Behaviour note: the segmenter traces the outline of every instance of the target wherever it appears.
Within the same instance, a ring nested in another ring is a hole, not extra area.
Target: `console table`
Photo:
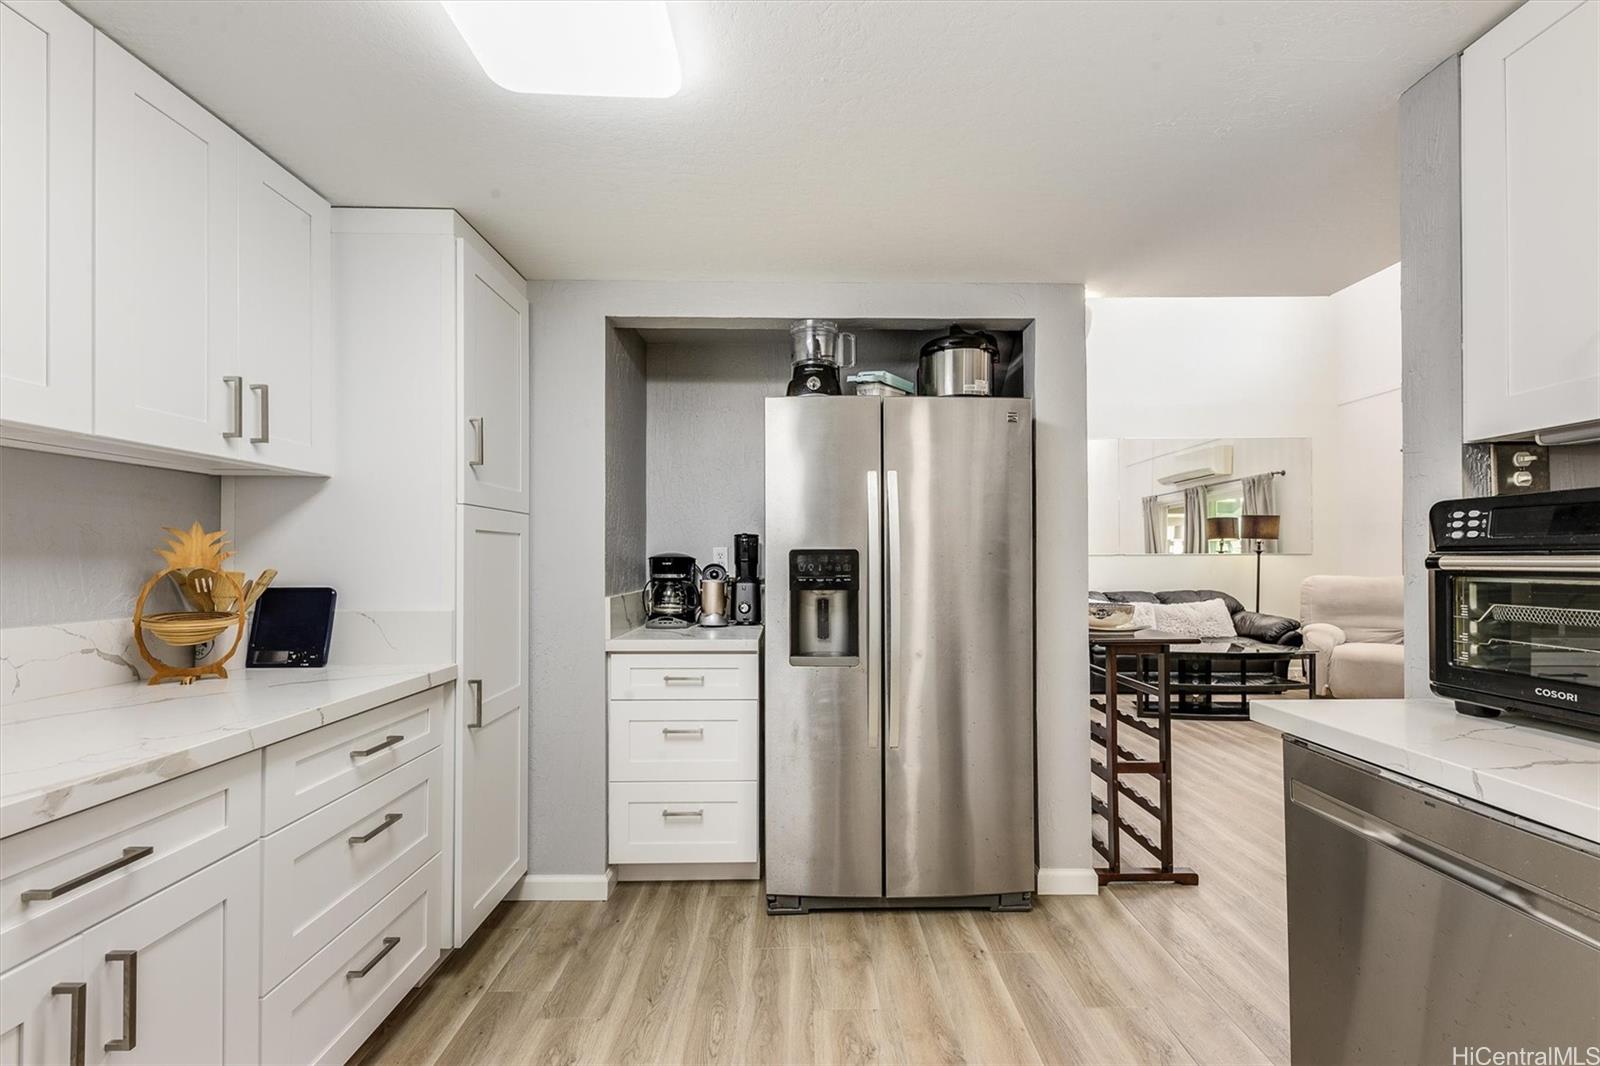
[[[1249,720],[1251,696],[1276,696],[1304,690],[1309,698],[1317,698],[1315,653],[1299,646],[1275,646],[1224,640],[1204,640],[1171,650],[1170,657],[1173,675],[1169,680],[1169,691],[1175,699],[1171,717],[1181,720]],[[1141,659],[1140,677],[1154,681],[1155,662]],[[1300,662],[1305,680],[1296,680],[1288,676],[1288,666]],[[1141,696],[1139,712],[1143,717],[1154,717]]]
[[[1104,705],[1089,700],[1091,709],[1102,713],[1102,721],[1090,720],[1091,770],[1105,785],[1105,800],[1091,794],[1091,813],[1107,822],[1104,839],[1091,827],[1091,844],[1108,866],[1097,871],[1100,885],[1122,882],[1167,882],[1189,885],[1198,884],[1198,874],[1192,869],[1174,867],[1173,842],[1171,759],[1171,702],[1170,657],[1173,647],[1198,644],[1199,639],[1156,631],[1110,632],[1089,631],[1089,646],[1105,648],[1104,665],[1091,664],[1091,670],[1104,681]],[[1128,801],[1153,818],[1158,826],[1158,839],[1153,839],[1121,815],[1121,802]],[[1122,839],[1125,835],[1157,861],[1155,866],[1129,867],[1122,860]],[[1121,692],[1137,694],[1141,706],[1152,700],[1156,718],[1152,723],[1123,710],[1117,703]],[[1156,745],[1155,758],[1145,758],[1122,743],[1118,733],[1124,727]],[[1118,674],[1118,653],[1132,654],[1142,664],[1135,675]],[[1153,800],[1123,778],[1148,778],[1156,783],[1159,799]],[[1095,757],[1095,746],[1104,753],[1104,761]],[[1153,662],[1149,671],[1143,665],[1147,658]]]

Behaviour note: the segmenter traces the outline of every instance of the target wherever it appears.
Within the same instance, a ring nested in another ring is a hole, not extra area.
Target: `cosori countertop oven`
[[[1509,709],[1600,731],[1600,488],[1445,502],[1431,508],[1430,523],[1434,552],[1427,561],[1430,577],[1430,676],[1433,689],[1466,713],[1492,716]]]

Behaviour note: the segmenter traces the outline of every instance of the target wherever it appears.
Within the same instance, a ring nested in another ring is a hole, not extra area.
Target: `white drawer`
[[[261,1063],[268,1064],[344,1063],[414,986],[439,956],[440,861],[436,856],[261,1000]],[[382,952],[375,965],[356,976]]]
[[[755,862],[758,858],[759,799],[757,782],[686,782],[614,783],[610,785],[609,846],[612,863],[678,863]]]
[[[609,772],[611,781],[752,781],[758,778],[759,740],[759,702],[754,700],[660,701],[626,700],[609,703]]]
[[[609,656],[609,698],[616,700],[759,700],[759,656],[755,654],[634,654],[614,653]]]
[[[264,815],[266,832],[271,832],[377,778],[400,765],[439,746],[444,726],[444,691],[436,687],[267,747],[264,768]]]
[[[263,916],[262,987],[269,990],[441,850],[442,818],[440,759],[436,749],[279,831],[263,840]]]
[[[252,753],[177,778],[38,827],[0,841],[0,970],[6,969],[81,932],[102,919],[132,905],[259,838],[261,826],[260,754]],[[57,890],[55,898],[22,902],[24,891]],[[126,859],[132,860],[93,877],[87,876]],[[129,849],[152,849],[141,857]]]

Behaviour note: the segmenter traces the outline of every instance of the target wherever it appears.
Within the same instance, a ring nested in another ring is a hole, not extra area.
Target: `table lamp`
[[[1256,613],[1261,611],[1261,557],[1264,549],[1262,541],[1277,541],[1280,536],[1280,515],[1255,515],[1247,514],[1240,517],[1242,539],[1253,541],[1257,561],[1256,574]]]
[[[1231,515],[1226,517],[1211,517],[1206,519],[1206,536],[1208,541],[1212,540],[1224,542],[1238,539],[1240,535],[1239,528],[1239,518]],[[1219,553],[1227,553],[1226,544],[1219,545]]]

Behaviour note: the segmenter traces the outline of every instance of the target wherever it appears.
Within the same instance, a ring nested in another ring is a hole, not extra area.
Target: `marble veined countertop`
[[[730,626],[706,628],[696,625],[691,627],[654,629],[641,626],[608,639],[606,647],[607,652],[658,653],[680,651],[700,653],[723,652],[741,652],[754,653],[760,650],[763,625]]]
[[[1591,841],[1600,842],[1600,733],[1584,732],[1511,714],[1492,719],[1460,715],[1449,702],[1434,699],[1328,700],[1251,700],[1251,718],[1304,740]]]
[[[192,685],[128,683],[0,705],[0,837],[4,837],[317,728],[456,679],[455,665],[238,670],[227,680],[206,679]]]

